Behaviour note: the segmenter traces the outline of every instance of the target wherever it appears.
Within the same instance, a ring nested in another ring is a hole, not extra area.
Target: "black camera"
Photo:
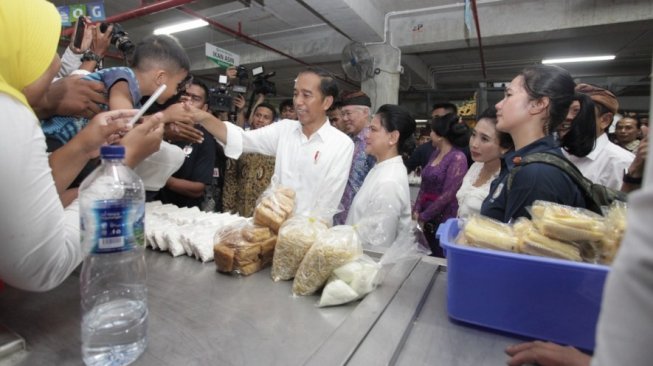
[[[126,55],[130,54],[134,51],[135,47],[134,43],[130,40],[127,33],[125,32],[120,24],[116,23],[111,24],[107,23],[100,23],[100,30],[103,34],[108,29],[109,25],[113,25],[110,43],[113,45],[124,54]]]
[[[230,95],[229,90],[227,85],[228,81],[226,75],[219,75],[219,86],[209,89],[209,94],[208,103],[210,110],[214,111],[229,112],[233,109],[233,97]]]
[[[276,87],[275,83],[268,80],[276,74],[274,71],[266,73],[264,73],[263,65],[258,67],[251,70],[254,77],[252,84],[253,88],[253,95],[259,94],[268,95],[276,95]]]

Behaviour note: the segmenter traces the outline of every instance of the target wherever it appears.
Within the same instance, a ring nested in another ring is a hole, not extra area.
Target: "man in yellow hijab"
[[[137,111],[121,110],[98,114],[83,131],[48,159],[44,134],[31,107],[43,97],[59,67],[59,59],[56,52],[61,26],[59,14],[51,3],[41,0],[8,1],[0,0],[0,110],[3,116],[1,122],[4,133],[0,135],[0,171],[3,175],[3,186],[0,192],[0,206],[3,210],[0,220],[0,280],[15,287],[33,291],[46,291],[60,284],[82,260],[85,254],[80,244],[78,207],[76,202],[64,209],[59,196],[85,164],[110,135],[124,128],[127,121]],[[134,166],[159,148],[164,127],[154,118],[131,130],[121,142],[131,154],[129,165]]]

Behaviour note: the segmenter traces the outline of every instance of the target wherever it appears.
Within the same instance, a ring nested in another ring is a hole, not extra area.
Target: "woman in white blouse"
[[[501,156],[513,147],[513,143],[509,134],[499,132],[496,128],[497,120],[495,107],[491,106],[480,115],[471,136],[469,145],[472,158],[474,162],[464,177],[462,185],[456,195],[459,204],[458,217],[465,218],[472,214],[479,213],[483,201],[489,192],[491,182],[498,176],[501,166]]]
[[[401,157],[401,153],[408,150],[415,143],[414,134],[416,127],[416,123],[409,113],[399,106],[386,104],[380,107],[372,120],[366,142],[365,152],[375,157],[377,162],[367,175],[360,189],[353,200],[346,222],[347,225],[357,224],[368,227],[371,231],[365,230],[363,236],[364,247],[376,247],[380,249],[391,245],[400,231],[407,230],[411,225],[411,205],[407,171]]]

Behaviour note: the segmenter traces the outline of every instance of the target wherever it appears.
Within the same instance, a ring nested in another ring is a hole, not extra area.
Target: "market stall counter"
[[[149,332],[147,349],[133,365],[377,365],[386,364],[409,365],[435,364],[450,365],[493,365],[505,363],[504,347],[520,340],[451,322],[447,316],[446,303],[447,276],[445,262],[430,257],[402,262],[392,269],[381,286],[361,301],[342,306],[323,308],[316,307],[319,296],[293,297],[291,293],[292,282],[272,282],[269,269],[244,277],[235,277],[218,273],[213,263],[202,264],[188,257],[172,258],[169,254],[147,249],[146,254],[148,269]],[[28,349],[0,362],[19,365],[58,365],[81,364],[79,277],[74,274],[59,287],[46,293],[30,293],[7,287],[0,293],[0,323],[24,337]]]

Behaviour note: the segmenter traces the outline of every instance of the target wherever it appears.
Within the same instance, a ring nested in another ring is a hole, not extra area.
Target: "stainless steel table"
[[[317,296],[295,297],[291,296],[291,282],[274,283],[270,278],[268,269],[248,277],[237,278],[217,273],[213,263],[202,264],[188,257],[171,258],[169,254],[147,250],[149,302],[149,338],[147,350],[134,365],[384,365],[496,365],[505,363],[504,347],[519,340],[453,323],[448,319],[446,309],[446,267],[434,257],[405,262],[392,268],[383,285],[360,302],[332,308],[316,308]],[[7,287],[0,295],[0,322],[24,337],[27,343],[27,352],[14,358],[14,365],[56,365],[81,364],[79,287],[78,276],[74,274],[56,289],[45,293],[29,293]]]

